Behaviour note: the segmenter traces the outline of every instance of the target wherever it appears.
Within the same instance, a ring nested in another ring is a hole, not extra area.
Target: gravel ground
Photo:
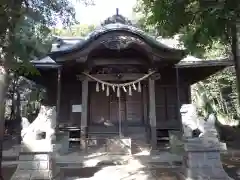
[[[64,174],[63,179],[66,180],[98,180],[102,179],[107,180],[183,180],[179,174],[181,174],[177,172],[169,169],[157,168],[149,170],[140,170],[126,173],[126,169],[124,169],[117,167],[109,167],[101,169],[94,167],[90,168],[74,169],[63,169],[60,171]]]
[[[229,176],[236,180],[240,179],[240,145],[239,141],[240,133],[240,128],[222,127],[223,131],[224,136],[225,135],[227,146],[228,151],[227,153],[222,155],[222,163],[225,170]]]
[[[238,140],[236,140],[227,143],[228,151],[228,153],[222,155],[222,160],[223,166],[225,170],[229,176],[236,180],[240,179],[240,144]],[[117,170],[112,167],[104,168],[104,169],[97,167],[91,167],[93,168],[69,169],[61,169],[62,173],[63,175],[64,173],[64,179],[67,179],[67,177],[77,177],[83,179],[93,179],[97,178],[97,179],[104,174],[105,174],[105,176],[113,177],[113,173],[117,176],[117,174],[122,174],[122,175],[126,172],[119,172],[119,169]],[[156,168],[155,169],[147,170],[148,172],[154,180],[176,180],[181,179],[179,174],[181,174],[174,171],[168,169]],[[16,165],[12,165],[10,166],[4,166],[2,169],[4,180],[9,180],[16,169]],[[3,149],[6,150],[10,149],[12,146],[16,144],[16,139],[13,137],[9,137],[4,141],[3,145]],[[140,176],[141,172],[143,174],[141,170],[140,170],[130,173],[128,171],[129,177],[122,180],[128,180],[129,178],[133,180],[139,178],[137,179],[141,180]],[[240,137],[240,133],[238,132],[236,137]],[[11,159],[6,158],[7,161],[11,160]],[[121,179],[121,178],[116,178],[116,180]],[[15,160],[13,156],[13,160]],[[106,178],[103,179],[107,180]]]
[[[240,179],[240,150],[236,151],[234,151],[234,153],[230,151],[228,153],[221,156],[223,166],[228,175],[232,178],[236,180]]]

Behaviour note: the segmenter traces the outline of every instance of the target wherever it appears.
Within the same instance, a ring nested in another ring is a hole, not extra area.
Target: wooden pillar
[[[155,80],[152,80],[150,77],[149,80],[149,119],[151,130],[151,144],[152,148],[156,148],[157,142],[156,125],[156,111],[155,94]]]
[[[58,67],[57,82],[57,95],[56,110],[56,118],[58,124],[59,121],[60,113],[60,109],[61,93],[61,87],[62,71],[62,67]]]
[[[182,133],[183,133],[181,117],[180,110],[181,106],[180,91],[180,84],[179,80],[180,82],[179,76],[180,78],[179,74],[179,70],[177,66],[176,68],[176,81],[177,97],[177,120],[180,127],[179,128]]]
[[[88,112],[88,80],[86,79],[85,78],[82,82],[82,104],[81,121],[81,136],[82,142],[81,140],[81,145],[83,148],[87,148],[86,145],[86,134],[87,126],[87,122],[88,116],[87,118]]]
[[[55,132],[56,133],[57,130],[58,132],[58,128],[60,113],[60,109],[61,93],[61,86],[62,72],[62,68],[60,65],[57,70],[57,85],[56,89],[57,87],[56,91],[57,89],[56,98],[56,119],[55,130],[54,134]],[[55,143],[56,139],[56,138],[55,134],[54,135],[52,139],[52,143]]]

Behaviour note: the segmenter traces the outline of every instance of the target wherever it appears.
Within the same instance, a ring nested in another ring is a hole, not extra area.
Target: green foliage
[[[237,36],[234,33],[235,28],[240,12],[240,1],[226,0],[217,1],[209,0],[138,0],[136,5],[135,12],[141,15],[140,22],[143,27],[148,31],[150,26],[157,29],[158,36],[169,37],[179,34],[181,41],[188,52],[193,55],[205,59],[213,59],[227,57],[232,53],[234,56],[234,48],[232,49],[234,42],[232,37]],[[234,68],[228,68],[223,71],[194,86],[193,87],[195,93],[193,99],[195,99],[197,104],[201,107],[203,112],[210,112],[214,111],[221,115],[224,114],[230,119],[240,115],[237,97],[237,93],[236,76]],[[236,63],[238,59],[234,59]]]
[[[12,1],[2,0],[0,3],[0,42],[1,58],[4,63],[5,67],[9,68],[15,71],[19,71],[18,69],[19,67],[17,62],[21,62],[20,69],[22,70],[21,66],[26,64],[25,69],[29,72],[33,70],[29,65],[28,61],[37,57],[41,57],[47,53],[50,49],[51,41],[52,41],[51,32],[50,28],[58,24],[62,24],[65,26],[70,26],[76,23],[75,14],[75,10],[73,6],[69,0],[54,0],[50,1],[46,0],[26,0]]]
[[[195,0],[139,0],[137,7],[135,11],[144,13],[146,24],[154,25],[158,31],[160,36],[172,36],[176,34],[182,34],[182,40],[187,50],[192,54],[200,56],[202,55],[205,49],[205,46],[211,46],[215,41],[219,41],[224,44],[228,44],[231,39],[230,37],[232,25],[235,23],[237,18],[240,13],[240,1],[222,0],[217,2],[213,1],[201,0],[203,1]]]
[[[88,25],[76,24],[78,25],[74,25],[69,28],[57,28],[53,29],[53,34],[60,36],[77,37],[81,37],[81,36],[83,37],[87,35],[89,33],[95,29],[95,26],[93,25]]]
[[[235,119],[237,119],[240,115],[238,101],[236,81],[236,75],[234,67],[229,67],[218,73],[218,74],[214,75],[203,81],[192,86],[193,91],[192,98],[199,108],[199,110],[203,112],[203,116],[214,111],[218,115],[227,119],[231,122]],[[229,47],[227,47],[218,42],[214,42],[211,49],[206,48],[206,53],[202,56],[208,59],[215,59],[222,56],[222,57],[227,55]],[[229,122],[224,122],[227,123]]]

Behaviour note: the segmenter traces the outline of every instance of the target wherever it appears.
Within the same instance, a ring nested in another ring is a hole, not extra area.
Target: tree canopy
[[[135,11],[144,13],[145,25],[154,25],[158,32],[160,36],[172,36],[176,34],[181,34],[182,40],[187,50],[189,50],[189,53],[196,54],[200,56],[205,49],[210,46],[216,41],[219,41],[224,44],[230,44],[233,31],[233,29],[240,14],[240,1],[224,0],[219,1],[195,0],[182,0],[178,1],[174,0],[138,0],[138,4]]]
[[[83,37],[87,35],[89,33],[95,29],[95,25],[75,24],[77,25],[70,26],[72,27],[64,28],[57,28],[53,29],[53,32],[52,33],[56,35],[62,36],[75,37],[81,37],[81,36]]]
[[[52,0],[54,1],[41,0],[37,1],[33,0],[28,0],[10,1],[4,0],[0,2],[0,23],[1,27],[0,32],[0,48],[2,51],[2,61],[10,61],[5,59],[10,54],[12,54],[11,61],[20,60],[24,61],[34,57],[39,56],[46,52],[49,47],[48,42],[50,39],[50,32],[51,32],[49,28],[59,24],[67,25],[68,26],[76,23],[75,16],[75,10],[72,4],[67,0]]]
[[[175,35],[179,35],[181,42],[189,53],[204,59],[215,59],[219,57],[233,57],[238,78],[237,77],[233,68],[229,68],[218,74],[209,78],[193,87],[195,96],[193,99],[197,98],[199,93],[204,95],[203,99],[205,105],[212,103],[214,111],[220,115],[224,114],[226,118],[224,119],[235,119],[239,114],[238,108],[239,110],[238,100],[240,103],[240,95],[237,99],[237,88],[240,85],[240,77],[239,73],[240,68],[238,55],[237,54],[239,50],[237,33],[238,29],[238,21],[240,14],[240,1],[226,0],[217,1],[201,0],[138,0],[135,10],[140,16],[140,23],[145,29],[158,35],[164,37],[172,37]],[[238,79],[238,85],[237,87],[236,81]]]
[[[1,60],[0,69],[0,139],[0,162],[2,155],[2,143],[4,131],[4,118],[5,100],[6,94],[11,77],[9,75],[22,69],[26,72],[29,73],[33,72],[33,69],[28,61],[36,57],[42,56],[50,49],[51,35],[51,31],[50,29],[59,24],[66,26],[70,26],[76,23],[75,14],[75,9],[70,0],[1,0],[0,3],[0,62]],[[3,179],[1,175],[0,173],[0,179]]]

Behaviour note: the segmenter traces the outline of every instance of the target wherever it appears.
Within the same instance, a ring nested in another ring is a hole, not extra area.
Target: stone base
[[[55,179],[57,178],[52,176],[52,172],[48,170],[40,170],[42,171],[36,170],[20,170],[18,169],[14,174],[12,178],[10,179],[13,180],[50,180]]]
[[[21,149],[19,156],[19,163],[16,171],[13,175],[11,179],[12,180],[27,180],[48,179],[57,179],[58,173],[59,175],[59,169],[56,165],[54,154],[53,152],[49,152],[48,149],[44,153],[42,148],[40,152],[34,151],[32,151],[24,146]]]
[[[185,175],[187,179],[202,180],[232,180],[234,179],[230,178],[224,170],[225,169],[218,167],[220,168],[212,168],[207,167],[203,168],[190,168],[186,169]]]
[[[208,180],[214,179],[229,180],[231,179],[224,170],[222,164],[220,154],[220,150],[226,148],[221,148],[222,144],[218,142],[218,139],[210,139],[204,138],[204,140],[199,138],[197,139],[192,139],[186,142],[185,147],[186,152],[185,157],[185,162],[184,162],[186,169],[185,174],[187,178],[195,179]]]
[[[129,138],[117,138],[113,139],[108,139],[107,142],[107,152],[113,154],[131,154],[131,139]]]

